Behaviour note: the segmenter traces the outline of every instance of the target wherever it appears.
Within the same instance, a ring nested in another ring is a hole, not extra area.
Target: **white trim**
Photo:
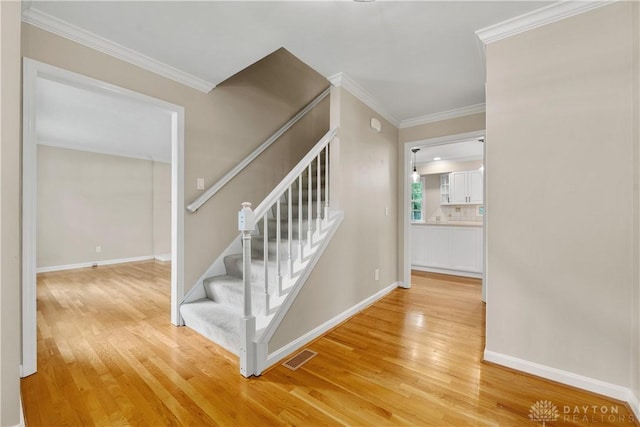
[[[637,400],[630,389],[617,385],[559,369],[503,354],[484,349],[484,360],[490,362],[513,369],[546,379],[568,385],[599,394],[629,403],[636,416],[640,415]]]
[[[172,133],[171,137],[172,143],[171,150],[172,154],[171,173],[171,258],[172,262],[171,275],[171,323],[177,326],[182,324],[179,312],[180,302],[184,295],[184,214],[185,210],[184,189],[184,167],[185,157],[184,150],[185,126],[184,107],[178,107],[178,109],[172,112]]]
[[[411,265],[411,269],[414,270],[426,272],[430,272],[449,275],[453,275],[465,277],[481,279],[483,278],[483,273],[455,270],[451,270],[439,268],[428,267],[413,265]]]
[[[404,128],[412,127],[435,122],[471,115],[486,112],[486,107],[485,103],[481,103],[468,106],[426,115],[410,119],[401,120],[399,127]]]
[[[171,321],[176,325],[179,318],[179,306],[184,290],[184,157],[184,108],[180,106],[107,83],[24,57],[23,62],[23,178],[22,190],[23,204],[22,229],[22,355],[23,377],[36,373],[37,360],[36,255],[37,148],[36,127],[36,91],[38,78],[50,79],[87,90],[132,98],[139,102],[149,103],[170,113],[171,117],[172,173],[171,183],[172,191],[171,208],[172,212],[171,249],[171,257],[173,261],[171,277]]]
[[[154,255],[154,259],[157,260],[161,262],[167,262],[171,261],[171,253],[166,253],[164,254],[158,254]]]
[[[107,39],[36,9],[30,8],[22,12],[22,21],[42,29],[114,57],[202,92],[207,93],[214,88],[215,84],[190,74]]]
[[[19,393],[19,423],[14,427],[25,427],[24,411],[23,406],[23,402],[21,397],[21,393]]]
[[[286,345],[268,355],[264,370],[280,361],[290,354],[329,331],[343,322],[377,301],[381,299],[395,289],[399,287],[400,283],[395,282],[355,305],[331,319]]]
[[[38,72],[38,65],[34,62],[25,58],[23,62],[23,138],[22,145],[23,159],[22,192],[22,330],[22,378],[37,372],[37,317],[36,294],[36,254],[37,168],[36,122],[36,83]]]
[[[400,121],[391,114],[383,105],[352,79],[344,73],[341,72],[326,78],[336,87],[341,87],[345,89],[392,124],[397,127],[400,127]]]
[[[637,396],[630,390],[629,391],[629,395],[630,393],[629,399],[628,397],[627,402],[631,408],[635,416],[636,420],[640,420],[640,402]]]
[[[604,6],[611,4],[615,1],[561,1],[519,16],[510,19],[497,24],[480,29],[475,32],[477,36],[485,45],[543,26]]]
[[[63,265],[44,267],[40,267],[36,269],[36,273],[42,273],[59,271],[90,267],[97,266],[109,265],[133,262],[145,261],[154,259],[154,256],[138,256],[140,257],[135,257],[115,259],[97,261],[93,261],[78,263]]]

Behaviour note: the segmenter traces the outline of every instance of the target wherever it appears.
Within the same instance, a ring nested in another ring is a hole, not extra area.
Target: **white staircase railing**
[[[280,300],[290,289],[283,284],[291,285],[296,275],[296,266],[304,265],[306,253],[313,248],[314,240],[321,237],[324,226],[330,221],[329,188],[329,144],[337,134],[337,129],[331,129],[305,156],[258,206],[252,211],[248,202],[243,203],[243,207],[239,214],[239,228],[242,233],[243,250],[244,314],[241,331],[241,345],[240,354],[241,374],[247,377],[257,373],[256,320],[251,308],[252,291],[251,278],[252,255],[251,248],[252,233],[257,225],[262,223],[264,284],[265,316],[272,314],[272,304],[274,300]],[[286,203],[286,251],[282,250],[282,203]],[[275,219],[275,249],[269,247],[269,219]],[[277,290],[274,299],[269,288],[269,277],[275,277]],[[294,238],[294,222],[297,222],[297,243]],[[305,183],[307,188],[307,198],[303,198],[303,187]],[[275,276],[270,276],[270,268],[275,268]],[[295,196],[297,208],[293,209]],[[306,231],[302,226],[306,221]],[[283,271],[281,264],[287,265]],[[321,190],[324,179],[324,191]],[[314,165],[316,169],[314,181]]]

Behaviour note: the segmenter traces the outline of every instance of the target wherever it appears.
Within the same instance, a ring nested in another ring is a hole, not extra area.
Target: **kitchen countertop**
[[[432,221],[428,221],[426,222],[415,222],[411,225],[422,226],[450,226],[471,227],[483,227],[483,221],[442,221],[438,222]]]

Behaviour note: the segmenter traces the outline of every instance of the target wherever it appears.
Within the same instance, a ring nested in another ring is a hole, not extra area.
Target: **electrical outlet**
[[[377,282],[379,279],[379,269],[375,269],[374,277]]]
[[[97,253],[101,253],[101,246],[99,245],[95,247],[96,254]]]

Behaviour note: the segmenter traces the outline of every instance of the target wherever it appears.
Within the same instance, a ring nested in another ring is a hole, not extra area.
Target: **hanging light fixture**
[[[413,153],[413,166],[412,179],[413,183],[417,183],[419,181],[420,177],[419,173],[417,172],[416,165],[416,153],[421,149],[419,148],[412,148],[411,150]]]

